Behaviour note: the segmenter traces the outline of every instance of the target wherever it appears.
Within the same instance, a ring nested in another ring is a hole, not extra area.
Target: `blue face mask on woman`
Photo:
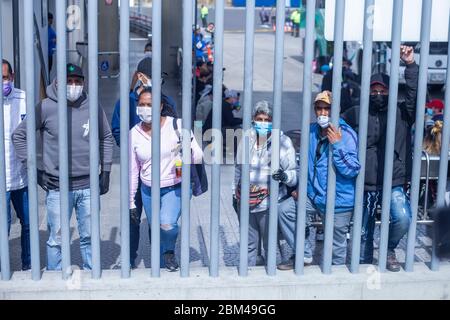
[[[259,135],[268,135],[272,130],[272,122],[264,122],[254,121],[253,125],[256,131]]]

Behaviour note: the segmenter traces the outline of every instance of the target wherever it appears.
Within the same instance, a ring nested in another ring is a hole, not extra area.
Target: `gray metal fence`
[[[100,221],[98,107],[98,37],[97,0],[88,0],[88,18],[89,42],[90,166],[92,261],[92,278],[101,278]],[[72,274],[71,265],[69,215],[69,174],[66,85],[66,1],[56,1],[58,86],[59,157],[62,254],[62,277],[66,279]],[[127,1],[122,1],[120,11],[120,56],[121,146],[120,159],[121,277],[130,278],[130,252],[129,179],[128,175],[129,157],[128,149],[129,139],[129,55],[130,13]],[[32,280],[41,279],[39,243],[35,110],[34,53],[33,18],[33,0],[24,0],[24,30],[27,106],[28,179],[31,235]],[[217,0],[215,10],[216,37],[214,64],[213,111],[214,151],[211,186],[210,277],[219,276],[219,229],[221,192],[220,179],[222,156],[222,135],[221,137],[224,22],[224,0]],[[190,143],[192,96],[192,43],[193,3],[185,0],[183,8],[183,89],[182,93],[183,143],[181,242],[181,277],[189,277],[190,183]],[[239,276],[247,277],[248,269],[249,186],[250,182],[248,132],[251,126],[253,79],[255,0],[247,0],[246,13],[243,121],[242,195],[240,209],[240,251]],[[413,271],[418,208],[424,116],[423,106],[426,100],[428,55],[429,51],[432,1],[422,1],[421,52],[412,174],[411,203],[413,218],[409,229],[405,271]],[[359,127],[359,158],[361,170],[356,182],[355,205],[353,219],[351,273],[358,273],[359,265],[369,102],[369,89],[372,61],[372,25],[365,23]],[[398,91],[403,0],[394,0],[392,31],[392,56],[383,190],[391,190]],[[153,108],[152,151],[153,159],[152,166],[151,277],[160,277],[160,214],[160,108]],[[300,159],[307,159],[309,146],[310,107],[312,100],[312,66],[314,50],[314,28],[316,0],[306,0],[306,34],[304,64],[303,81],[303,109]],[[274,75],[274,98],[272,148],[279,151],[282,110],[285,0],[277,0],[277,6]],[[340,112],[341,72],[342,67],[345,0],[336,1],[335,24],[332,123],[337,126]],[[161,105],[161,44],[162,0],[153,0],[152,19],[153,58],[152,63],[153,105]],[[324,248],[322,266],[323,273],[328,274],[332,271],[333,220],[335,208],[336,180],[335,171],[330,158],[329,167]],[[0,156],[0,229],[1,273],[2,281],[11,279],[6,208],[5,159]],[[437,197],[438,206],[443,206],[447,180],[448,150],[450,135],[450,73],[447,73],[443,135]],[[269,243],[267,255],[267,275],[276,276],[276,250],[278,223],[278,182],[272,179],[270,186]],[[302,276],[305,240],[306,210],[306,196],[299,196],[297,204],[297,221],[295,273]],[[383,192],[380,246],[378,268],[382,273],[386,268],[391,192]],[[299,172],[298,195],[307,195],[307,166],[303,160]],[[3,108],[0,113],[0,154],[4,154]],[[271,169],[276,172],[280,164],[279,152],[272,152]],[[365,0],[365,21],[369,21],[370,9],[374,4],[374,0]],[[432,270],[438,270],[435,241],[433,242]],[[2,32],[0,28],[0,46]],[[3,105],[3,95],[0,100]]]

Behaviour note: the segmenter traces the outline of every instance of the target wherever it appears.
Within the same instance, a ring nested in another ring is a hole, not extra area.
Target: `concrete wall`
[[[12,281],[0,283],[0,300],[19,299],[155,299],[236,300],[246,299],[257,300],[264,299],[287,300],[312,299],[418,299],[422,300],[437,299],[450,300],[450,264],[441,265],[439,272],[432,272],[424,264],[416,264],[414,272],[408,273],[402,271],[398,273],[387,272],[382,274],[377,273],[374,266],[361,266],[360,274],[350,274],[346,266],[333,267],[332,275],[323,275],[318,266],[306,267],[304,276],[298,276],[291,272],[279,272],[273,277],[268,277],[263,267],[251,268],[248,277],[242,278],[238,276],[236,268],[221,268],[219,277],[213,278],[209,277],[207,268],[191,269],[190,278],[180,278],[179,273],[172,273],[162,270],[160,278],[151,278],[149,269],[133,269],[131,279],[120,279],[120,270],[112,270],[104,271],[101,280],[91,280],[91,272],[75,271],[71,279],[63,281],[59,272],[44,272],[42,281],[31,281],[29,272],[15,272]]]

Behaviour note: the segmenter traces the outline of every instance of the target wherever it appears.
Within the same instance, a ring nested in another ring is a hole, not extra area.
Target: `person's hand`
[[[295,189],[293,192],[292,190],[291,196],[292,196],[294,200],[298,200],[298,193]]]
[[[400,57],[402,61],[406,64],[410,64],[414,63],[414,48],[410,46],[406,46],[402,45],[400,48]]]
[[[140,215],[138,213],[137,208],[133,208],[129,210],[130,218],[130,223],[134,225],[139,225],[140,223]]]
[[[276,181],[282,182],[283,183],[287,181],[288,177],[286,173],[281,169],[278,169],[272,176],[272,178]]]
[[[329,141],[330,144],[334,144],[340,141],[341,141],[342,137],[341,129],[338,130],[330,123],[327,129],[326,128],[327,137]]]
[[[100,196],[106,194],[109,190],[110,176],[110,172],[108,171],[102,171],[99,178]]]

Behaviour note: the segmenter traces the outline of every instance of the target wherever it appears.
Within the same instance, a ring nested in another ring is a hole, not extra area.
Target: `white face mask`
[[[150,124],[152,120],[152,108],[150,107],[138,106],[136,110],[136,112],[140,119],[142,121],[145,123]]]
[[[326,128],[329,126],[329,118],[328,116],[324,116],[322,115],[317,117],[317,122],[321,128],[325,129]]]
[[[152,58],[152,51],[148,51],[144,53],[144,57],[147,57]]]
[[[83,86],[75,85],[67,85],[67,98],[70,102],[74,102],[79,99],[82,94],[83,90]]]

